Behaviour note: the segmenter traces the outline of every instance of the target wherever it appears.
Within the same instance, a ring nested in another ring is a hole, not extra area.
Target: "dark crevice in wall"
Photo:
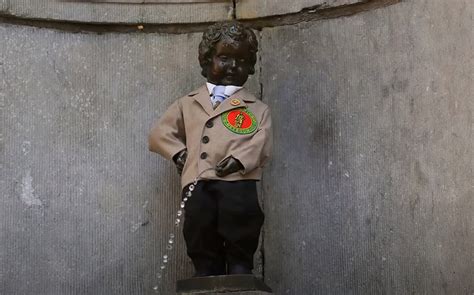
[[[321,5],[306,8],[299,12],[290,14],[270,16],[256,19],[246,20],[240,20],[245,23],[246,23],[255,29],[260,30],[267,27],[273,27],[298,24],[299,23],[306,22],[349,16],[359,13],[375,9],[381,8],[401,2],[403,0],[368,0],[366,2],[340,6],[331,8],[321,8]]]
[[[232,3],[233,7],[232,5],[232,19],[235,19],[233,20],[237,19],[237,5],[236,1],[238,0],[233,0]]]
[[[258,31],[257,37],[259,46],[257,54],[257,64],[259,69],[257,79],[259,87],[259,99],[263,101],[264,95],[263,83],[262,54],[262,33]],[[260,253],[261,273],[262,279],[265,280],[265,226],[263,226],[261,232],[261,243],[259,251]],[[262,179],[261,182],[261,208],[264,213],[265,211],[265,200],[266,196],[265,192],[266,192],[264,184],[266,180]]]
[[[136,24],[103,24],[71,22],[49,20],[31,19],[25,19],[17,17],[7,16],[0,16],[0,23],[16,25],[30,26],[35,27],[59,30],[74,33],[135,33],[155,33],[178,34],[182,34],[199,32],[203,32],[211,23],[199,23],[177,24],[146,24],[142,25]]]
[[[152,33],[184,34],[189,33],[202,32],[212,23],[192,23],[170,24],[113,24],[72,22],[51,20],[33,19],[28,19],[4,14],[0,16],[0,23],[29,26],[53,29],[71,32],[113,33],[130,33],[135,32]],[[403,0],[367,0],[366,2],[330,8],[322,8],[318,6],[306,8],[299,12],[289,14],[272,16],[254,19],[240,20],[255,29],[260,30],[266,27],[272,27],[297,24],[299,23],[348,16],[370,10],[384,7],[401,2]],[[237,0],[233,0],[233,5],[230,18],[237,19],[236,10],[237,4]]]

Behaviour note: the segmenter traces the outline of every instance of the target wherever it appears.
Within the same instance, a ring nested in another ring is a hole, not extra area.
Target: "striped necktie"
[[[216,85],[218,86],[215,86],[212,92],[211,101],[214,108],[214,109],[228,97],[225,93],[225,86],[220,85]]]

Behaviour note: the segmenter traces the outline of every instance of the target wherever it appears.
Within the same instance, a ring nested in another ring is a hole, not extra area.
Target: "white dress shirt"
[[[224,94],[229,97],[235,93],[239,90],[243,88],[242,86],[226,85],[225,88]],[[213,90],[216,85],[208,82],[206,82],[206,86],[211,97],[212,96]],[[212,104],[212,101],[211,102]]]

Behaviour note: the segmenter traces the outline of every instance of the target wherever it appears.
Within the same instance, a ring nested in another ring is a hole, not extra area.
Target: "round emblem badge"
[[[240,100],[236,99],[232,99],[230,103],[232,106],[236,106],[240,105]]]
[[[245,108],[237,108],[239,109],[234,109],[227,112],[221,115],[222,122],[226,128],[233,132],[237,134],[249,134],[254,132],[257,128],[257,120],[254,114]]]

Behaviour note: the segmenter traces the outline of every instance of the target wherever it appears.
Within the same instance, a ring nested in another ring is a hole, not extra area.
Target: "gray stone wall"
[[[1,222],[0,239],[0,294],[62,295],[67,294],[147,294],[158,284],[160,294],[173,294],[176,280],[189,277],[193,270],[186,255],[181,233],[174,225],[175,215],[180,203],[179,178],[173,165],[148,151],[148,132],[152,124],[175,99],[202,85],[206,81],[201,77],[197,57],[197,47],[202,34],[78,34],[20,26],[0,25],[1,106],[2,116],[0,146],[2,167],[0,209]],[[156,277],[164,254],[169,255],[169,263],[160,284]],[[166,249],[170,232],[177,236],[172,252]],[[257,72],[248,83],[253,92],[258,94]]]
[[[48,30],[14,26],[0,26],[2,60],[1,61],[3,115],[2,124],[2,177],[0,215],[2,219],[0,263],[0,294],[143,294],[156,283],[156,273],[170,233],[174,228],[174,215],[179,205],[179,181],[173,166],[147,151],[147,134],[151,124],[173,100],[203,83],[197,63],[196,50],[199,34],[178,35],[110,34],[71,34]],[[164,278],[163,294],[172,294],[176,277],[185,277],[191,274],[192,268],[187,260],[180,234],[176,249],[170,257],[170,266]]]
[[[157,23],[164,24],[195,23],[219,21],[228,19],[232,13],[233,5],[231,0],[225,0],[212,3],[180,3],[176,0],[166,4],[161,5],[154,3],[143,4],[136,1],[103,1],[111,3],[94,3],[95,1],[69,0],[0,0],[0,15],[25,19],[76,22],[107,24],[153,24]]]
[[[407,1],[400,4],[350,17],[262,30],[262,79],[264,99],[271,107],[275,125],[275,155],[263,181],[265,201],[266,223],[264,239],[266,281],[277,294],[472,294],[474,290],[474,245],[473,142],[473,84],[472,15],[474,6],[471,1]]]
[[[263,275],[276,294],[467,294],[474,292],[473,181],[472,19],[473,5],[469,0],[444,1],[413,0],[352,16],[265,29],[259,33],[261,43],[259,71],[248,84],[254,94],[263,89],[263,100],[272,107],[275,130],[274,160],[266,171],[262,185],[266,222],[263,238]],[[151,124],[173,100],[202,84],[196,50],[201,34],[79,33],[4,24],[0,25],[0,112],[0,169],[0,294],[150,294],[158,281],[155,277],[170,234],[174,231],[174,215],[179,204],[179,182],[173,165],[147,151],[147,134]],[[174,281],[192,275],[180,231],[159,289],[159,294],[174,294]],[[13,1],[0,1],[0,7],[17,18],[47,11],[42,9],[12,8]],[[251,18],[251,1],[238,1],[237,17]],[[312,3],[302,0],[284,10],[294,13]],[[212,17],[226,18],[228,10],[223,8]],[[356,3],[360,1],[329,1],[328,5]],[[173,17],[169,15],[153,15],[156,22]],[[255,16],[265,16],[265,9],[266,1]],[[183,12],[184,22],[192,22],[188,12]],[[139,22],[131,10],[130,23]]]

